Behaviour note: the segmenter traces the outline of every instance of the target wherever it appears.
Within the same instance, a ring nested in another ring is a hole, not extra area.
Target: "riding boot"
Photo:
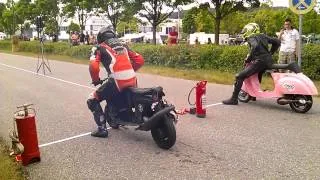
[[[234,85],[234,91],[231,97],[232,98],[230,98],[221,102],[224,104],[227,105],[238,105],[238,96],[242,86],[242,82],[241,84],[242,80],[239,84],[238,79]]]
[[[106,121],[104,116],[102,112],[94,112],[93,115],[94,115],[94,119],[98,127],[97,130],[91,133],[91,136],[96,137],[100,137],[104,138],[108,137],[108,133],[106,125]]]
[[[108,108],[108,116],[106,117],[107,119],[107,121],[110,127],[112,127],[114,129],[118,129],[119,125],[117,122],[119,121],[117,109],[116,108],[112,106],[108,106],[109,110]]]
[[[108,132],[106,128],[99,126],[97,130],[91,133],[91,136],[96,137],[107,138],[108,136]]]
[[[238,103],[238,94],[240,94],[234,91],[231,97],[232,98],[230,98],[221,102],[224,104],[227,105],[237,105]]]

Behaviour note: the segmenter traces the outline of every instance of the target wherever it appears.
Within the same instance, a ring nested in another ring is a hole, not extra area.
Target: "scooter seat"
[[[267,69],[284,69],[289,70],[295,73],[300,73],[301,71],[301,70],[297,63],[293,62],[292,63],[286,64],[274,64],[269,68]]]
[[[152,95],[154,93],[158,93],[163,92],[163,88],[159,86],[158,87],[150,88],[129,88],[129,89],[133,94],[138,95]]]

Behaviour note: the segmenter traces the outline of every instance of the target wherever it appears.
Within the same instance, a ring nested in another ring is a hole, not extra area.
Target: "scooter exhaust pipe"
[[[166,114],[171,111],[175,109],[176,108],[172,105],[170,106],[165,108],[154,114],[150,119],[146,120],[147,121],[143,123],[143,124],[136,128],[136,130],[148,131],[155,127],[165,114]]]
[[[286,105],[292,103],[301,103],[302,104],[311,103],[311,102],[304,100],[295,100],[289,99],[279,98],[277,101],[278,104],[281,105]]]

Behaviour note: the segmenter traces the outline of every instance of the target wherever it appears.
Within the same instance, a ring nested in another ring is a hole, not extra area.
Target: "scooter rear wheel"
[[[312,96],[308,95],[294,95],[292,98],[292,100],[298,100],[302,102],[294,102],[289,104],[292,110],[293,110],[298,113],[304,113],[308,112],[311,108],[313,104],[313,101]]]
[[[244,103],[248,103],[251,99],[252,97],[247,93],[245,91],[241,90],[239,93],[238,98],[239,101]]]

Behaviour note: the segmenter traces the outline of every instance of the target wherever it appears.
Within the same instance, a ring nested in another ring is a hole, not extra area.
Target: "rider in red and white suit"
[[[92,112],[96,123],[98,127],[98,129],[90,134],[95,137],[108,137],[108,132],[106,128],[106,121],[100,102],[104,100],[109,101],[124,89],[128,87],[136,87],[137,83],[136,74],[135,72],[144,64],[144,60],[141,55],[131,50],[118,39],[115,34],[112,28],[110,27],[105,27],[100,30],[97,36],[98,45],[93,47],[91,51],[89,70],[94,85],[102,84],[96,91],[92,93],[87,101],[88,107]],[[100,68],[100,62],[101,62],[109,75],[109,79],[103,84],[99,76]]]

